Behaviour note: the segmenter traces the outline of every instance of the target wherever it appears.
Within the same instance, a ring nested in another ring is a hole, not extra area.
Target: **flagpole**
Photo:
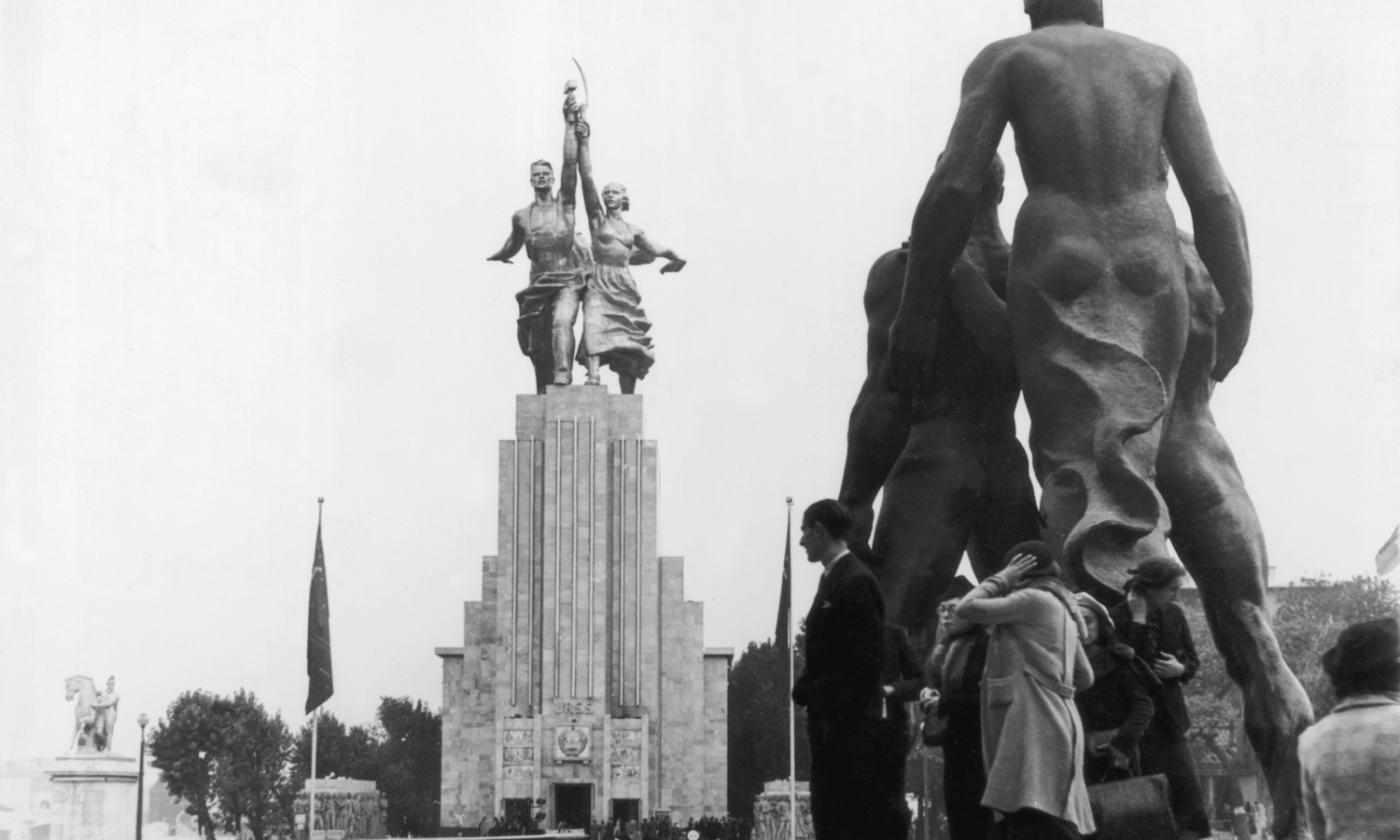
[[[307,840],[314,840],[314,827],[316,815],[316,792],[318,736],[320,709],[326,698],[316,699],[316,705],[312,710],[312,729],[310,771],[307,786],[308,793]],[[323,564],[321,532],[324,497],[318,497],[318,514],[316,544],[316,564]],[[311,677],[310,642],[308,648],[308,676]],[[315,599],[316,571],[313,569],[313,604]],[[320,568],[322,585],[324,589],[324,569]],[[328,620],[325,629],[327,645],[329,641],[328,636]],[[315,690],[309,687],[308,702],[311,702],[311,692]],[[328,650],[326,668],[329,669]],[[310,629],[307,636],[310,640]]]
[[[311,757],[310,768],[310,777],[308,781],[308,814],[307,823],[308,827],[307,840],[314,840],[315,802],[315,783],[317,771],[318,731],[320,712],[319,705],[313,712],[312,725]]]
[[[790,606],[787,612],[788,665],[789,745],[789,812],[790,840],[796,840],[796,830],[798,818],[796,799],[795,758],[795,703],[792,698],[792,690],[795,677],[795,639],[793,632],[792,611]],[[787,497],[787,538],[790,558],[792,497]]]

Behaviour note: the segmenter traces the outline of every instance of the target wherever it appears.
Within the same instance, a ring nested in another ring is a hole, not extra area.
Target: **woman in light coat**
[[[1006,569],[986,579],[959,603],[956,612],[960,618],[993,627],[982,686],[982,729],[987,782],[982,804],[994,810],[998,819],[996,834],[1002,839],[1076,837],[1096,831],[1083,775],[1084,730],[1074,702],[1075,693],[1092,685],[1094,675],[1081,643],[1086,632],[1073,595],[1059,580],[1059,570],[1044,543],[1032,540],[1011,548]]]

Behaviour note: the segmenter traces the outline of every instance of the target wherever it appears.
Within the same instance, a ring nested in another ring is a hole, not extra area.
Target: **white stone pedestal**
[[[791,837],[791,795],[788,780],[765,782],[764,791],[755,798],[753,833],[754,840],[785,840]],[[795,794],[797,810],[796,837],[800,840],[811,840],[814,836],[811,820],[811,796],[808,782],[797,782]]]
[[[137,803],[137,768],[135,758],[97,754],[59,756],[49,770],[52,786],[52,808],[50,840],[129,840],[134,839]]]

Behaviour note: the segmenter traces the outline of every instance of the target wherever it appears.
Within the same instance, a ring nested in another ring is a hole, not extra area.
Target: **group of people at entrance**
[[[599,191],[594,182],[589,144],[591,129],[571,88],[566,88],[564,152],[559,194],[555,195],[553,165],[542,159],[530,165],[530,181],[536,197],[531,205],[516,212],[505,244],[487,260],[509,263],[523,246],[530,260],[530,284],[516,296],[520,308],[517,329],[520,349],[533,363],[537,393],[543,394],[547,385],[571,385],[575,361],[586,366],[586,384],[600,385],[600,366],[607,365],[618,374],[621,392],[631,394],[654,362],[650,325],[629,267],[665,258],[661,273],[680,271],[686,263],[673,250],[658,244],[622,216],[631,207],[625,186],[609,182]],[[591,244],[575,230],[576,191],[581,179]],[[581,307],[583,314],[582,339],[576,342],[574,328]]]
[[[1079,837],[1096,831],[1087,786],[1144,774],[1164,774],[1170,787],[1170,808],[1183,837],[1210,837],[1210,827],[1185,734],[1189,726],[1182,689],[1199,665],[1183,611],[1174,602],[1185,572],[1175,561],[1160,557],[1137,565],[1122,603],[1110,610],[1086,593],[1071,593],[1044,542],[1023,542],[1009,551],[1005,568],[941,606],[937,637],[921,670],[904,630],[886,622],[882,592],[871,570],[846,548],[852,517],[833,499],[810,505],[802,519],[802,543],[810,561],[823,564],[822,579],[806,620],[806,664],[791,693],[796,704],[806,707],[812,756],[812,810],[818,840],[879,836],[904,839],[910,830],[903,769],[911,740],[906,704],[917,697],[943,748],[945,806],[952,839]]]

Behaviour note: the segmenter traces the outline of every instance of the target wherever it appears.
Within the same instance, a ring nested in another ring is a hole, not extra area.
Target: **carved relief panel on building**
[[[508,779],[528,779],[533,777],[533,769],[536,757],[533,728],[506,728],[503,733],[502,760],[504,777]]]
[[[613,780],[633,780],[640,779],[642,775],[642,749],[644,732],[640,729],[630,728],[613,728],[610,733],[609,756]]]

